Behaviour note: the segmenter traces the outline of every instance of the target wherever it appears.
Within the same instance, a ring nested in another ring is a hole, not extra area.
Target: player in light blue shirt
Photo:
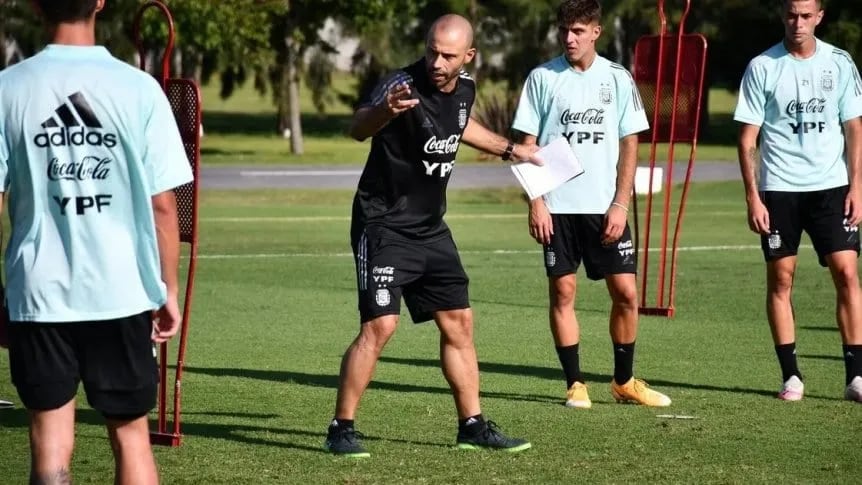
[[[822,266],[829,267],[837,294],[837,319],[842,338],[846,371],[845,399],[862,403],[862,291],[859,284],[857,262],[860,246],[858,225],[862,218],[862,79],[849,53],[816,38],[814,33],[824,14],[820,0],[785,0],[783,11],[785,34],[784,40],[750,61],[742,80],[734,119],[742,124],[738,149],[748,208],[748,222],[751,230],[761,235],[761,244],[767,264],[767,314],[784,383],[777,397],[793,402],[802,399],[804,392],[803,378],[796,361],[795,326],[791,297],[800,239],[803,231],[809,234]],[[758,181],[754,171],[759,162],[760,169]]]
[[[577,270],[583,260],[588,279],[605,279],[612,302],[610,324],[615,360],[611,391],[616,400],[652,406],[667,406],[672,401],[633,376],[633,361],[638,322],[638,308],[636,282],[637,256],[627,219],[637,161],[637,133],[649,129],[643,104],[632,76],[625,68],[598,55],[594,44],[601,32],[601,8],[597,0],[565,0],[557,10],[559,40],[565,50],[565,54],[534,69],[526,79],[512,128],[525,134],[525,143],[543,145],[564,136],[585,169],[584,173],[545,196],[531,201],[529,221],[531,235],[544,247],[545,269],[549,279],[550,321],[557,351],[566,379],[567,392],[566,406],[588,409],[592,405],[579,365],[579,328],[574,308]]]
[[[104,0],[42,0],[34,2],[48,24],[53,40],[42,52],[0,73],[0,179],[8,196],[12,233],[5,256],[6,300],[9,311],[10,370],[21,400],[31,414],[32,483],[68,475],[74,439],[75,396],[79,381],[83,381],[89,403],[105,416],[117,463],[117,483],[157,483],[158,477],[149,442],[147,413],[154,407],[158,377],[152,342],[164,342],[178,331],[180,319],[177,281],[179,242],[174,188],[191,181],[192,175],[171,109],[158,83],[150,76],[111,56],[105,48],[95,45],[95,16],[104,6]]]

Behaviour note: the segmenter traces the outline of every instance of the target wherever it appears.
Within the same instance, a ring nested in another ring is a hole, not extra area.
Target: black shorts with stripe
[[[450,232],[427,239],[408,239],[379,226],[367,226],[354,232],[351,239],[357,271],[358,305],[361,322],[367,322],[379,316],[400,314],[400,303],[402,296],[414,322],[419,323],[432,320],[435,312],[469,308],[468,279],[463,267],[455,244]]]

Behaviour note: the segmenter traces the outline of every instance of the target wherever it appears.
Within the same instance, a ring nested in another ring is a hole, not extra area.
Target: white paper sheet
[[[529,162],[523,162],[512,165],[511,169],[531,200],[546,194],[575,177],[584,173],[584,169],[571,148],[568,141],[564,136],[554,140],[547,145],[540,148],[536,155],[545,165],[537,166]]]

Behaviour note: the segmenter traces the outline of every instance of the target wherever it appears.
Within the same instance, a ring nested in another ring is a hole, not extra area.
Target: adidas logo
[[[434,127],[433,123],[430,120],[427,116],[426,116],[422,125],[421,124],[422,128],[429,128],[429,129]]]
[[[34,136],[33,141],[39,148],[73,146],[104,146],[113,149],[117,144],[117,135],[113,133],[102,133],[93,129],[101,130],[103,126],[95,114],[92,108],[80,91],[68,96],[69,105],[65,102],[55,109],[55,116],[51,116],[40,125],[47,131]]]

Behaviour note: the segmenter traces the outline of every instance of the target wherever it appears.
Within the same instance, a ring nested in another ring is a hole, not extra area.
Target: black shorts
[[[133,419],[145,415],[154,408],[159,378],[154,346],[151,340],[152,330],[152,317],[149,311],[133,316],[105,321],[57,323],[11,322],[9,326],[10,347],[9,354],[12,380],[25,407],[32,410],[47,410],[56,409],[68,403],[76,395],[79,381],[83,383],[89,405],[106,416]]]
[[[433,312],[469,308],[468,280],[450,232],[428,240],[408,240],[379,227],[370,226],[352,237],[352,243],[357,270],[358,304],[361,322],[367,322],[380,316],[400,314],[400,302],[402,295],[414,322],[419,323],[432,320]]]
[[[803,230],[810,236],[821,266],[826,266],[825,256],[835,252],[849,250],[860,251],[860,240],[857,226],[849,226],[844,215],[844,206],[849,187],[843,186],[834,188],[810,192],[761,192],[761,198],[769,212],[770,226],[770,235],[761,235],[761,245],[766,262],[797,254]]]
[[[626,224],[623,234],[619,240],[609,245],[605,245],[601,243],[604,221],[604,214],[552,214],[552,218],[554,233],[549,244],[544,247],[544,259],[547,277],[576,273],[583,260],[587,276],[590,280],[599,280],[608,275],[616,274],[637,273],[637,255],[628,224]]]

